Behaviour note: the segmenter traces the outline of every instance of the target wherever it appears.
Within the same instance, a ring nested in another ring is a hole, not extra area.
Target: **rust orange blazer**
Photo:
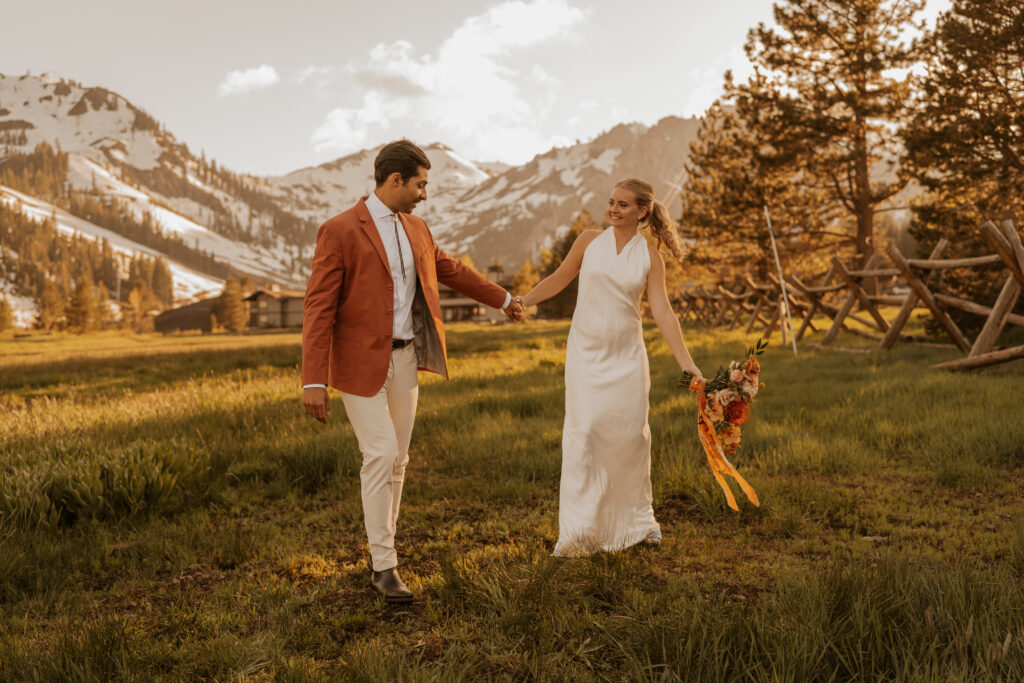
[[[386,253],[375,224],[366,206],[364,197],[352,208],[328,220],[319,228],[310,278],[305,295],[302,340],[302,384],[327,384],[343,392],[363,396],[375,395],[384,384],[390,361],[393,324],[393,282]],[[412,307],[415,349],[419,369],[431,371],[448,377],[446,351],[438,287],[440,282],[485,305],[498,308],[505,303],[506,291],[444,252],[437,245],[423,220],[413,215],[399,213],[400,218],[413,252],[418,283]]]

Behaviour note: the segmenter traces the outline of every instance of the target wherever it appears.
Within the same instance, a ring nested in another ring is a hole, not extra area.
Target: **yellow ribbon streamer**
[[[729,507],[735,511],[739,509],[735,499],[723,476],[724,473],[734,478],[751,503],[759,508],[759,501],[753,489],[739,473],[726,457],[713,423],[707,411],[707,397],[704,389],[705,383],[694,378],[689,388],[696,393],[698,405],[698,435],[707,455],[712,472],[725,494]]]

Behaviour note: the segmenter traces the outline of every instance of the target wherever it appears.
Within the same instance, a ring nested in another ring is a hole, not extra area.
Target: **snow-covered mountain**
[[[651,128],[640,124],[619,125],[593,140],[563,148],[556,148],[519,167],[471,162],[439,142],[423,147],[431,161],[428,201],[417,208],[441,246],[455,254],[468,253],[479,266],[498,260],[508,269],[517,269],[525,258],[535,258],[540,248],[548,244],[559,230],[568,227],[581,210],[586,209],[600,222],[606,202],[615,182],[633,176],[647,179],[675,216],[680,210],[678,186],[682,167],[701,121],[668,116]],[[380,147],[268,180],[289,212],[320,221],[349,206],[373,189],[372,162]]]
[[[347,208],[374,189],[373,161],[381,149],[381,145],[314,167],[301,169],[283,176],[267,178],[267,183],[275,189],[275,195],[286,209],[298,216],[317,222],[321,222]],[[431,162],[428,187],[428,201],[417,210],[430,226],[442,224],[453,206],[467,192],[495,175],[439,142],[422,147]]]
[[[92,192],[118,202],[138,219],[148,212],[165,235],[177,235],[195,251],[208,254],[257,280],[299,286],[305,279],[315,225],[285,212],[260,190],[260,179],[233,174],[193,154],[145,112],[118,95],[102,88],[87,88],[73,82],[46,76],[0,76],[0,159],[15,152],[28,153],[44,141],[68,154],[67,189]]]
[[[261,281],[299,288],[305,285],[317,226],[373,190],[372,163],[379,147],[280,176],[264,178],[233,173],[215,162],[196,155],[142,109],[113,92],[49,76],[0,76],[0,169],[8,155],[30,152],[43,141],[69,154],[65,191],[80,191],[116,203],[137,220],[147,216],[159,226],[163,236],[175,236],[190,249]],[[432,162],[427,202],[418,208],[441,246],[454,254],[469,254],[479,266],[497,260],[513,273],[526,257],[533,257],[584,208],[600,221],[614,182],[633,175],[649,180],[675,216],[679,211],[677,184],[700,120],[669,117],[652,126],[621,124],[590,141],[551,150],[520,166],[473,162],[440,142],[423,147]],[[56,213],[61,230],[95,238],[103,235],[115,243],[108,230],[55,208],[41,198],[0,186],[0,200],[31,215]],[[178,300],[185,301],[222,282],[220,273],[184,272],[187,266],[171,258]],[[124,239],[117,246],[126,253],[158,254],[152,245]]]
[[[0,205],[17,208],[25,215],[40,222],[54,217],[58,231],[66,235],[74,235],[93,240],[107,239],[115,253],[121,257],[122,271],[127,272],[130,256],[142,254],[151,257],[163,256],[156,250],[138,243],[69,213],[57,207],[6,187],[0,186]],[[176,297],[185,300],[218,294],[223,286],[223,280],[211,277],[171,259],[166,259],[175,284]]]
[[[522,166],[512,168],[471,188],[449,207],[442,218],[431,225],[439,242],[444,242],[451,251],[470,253],[477,264],[491,263],[496,259],[513,272],[527,258],[535,258],[540,247],[546,246],[557,233],[571,224],[575,216],[585,209],[599,222],[603,220],[606,204],[615,183],[628,177],[639,177],[651,183],[658,198],[664,202],[673,216],[680,213],[679,185],[683,164],[700,124],[699,120],[667,117],[652,127],[635,124],[619,125],[591,141],[548,151]]]

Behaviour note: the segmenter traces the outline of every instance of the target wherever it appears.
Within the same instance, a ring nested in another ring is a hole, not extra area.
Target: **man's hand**
[[[329,406],[329,401],[327,389],[322,387],[312,387],[303,389],[303,404],[308,415],[325,424],[330,411]]]
[[[522,322],[525,317],[525,309],[517,297],[516,297],[502,310],[511,322]]]

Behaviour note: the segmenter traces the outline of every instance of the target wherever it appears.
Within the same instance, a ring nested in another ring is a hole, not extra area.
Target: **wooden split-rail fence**
[[[797,340],[814,327],[815,316],[832,319],[820,344],[830,345],[842,331],[875,339],[879,350],[890,349],[898,340],[917,341],[903,331],[914,309],[926,309],[965,357],[933,366],[938,369],[959,370],[976,368],[1024,357],[1024,346],[996,349],[998,338],[1007,325],[1024,326],[1024,316],[1012,313],[1024,289],[1024,247],[1012,222],[1007,219],[998,226],[990,220],[979,228],[994,254],[964,258],[943,258],[951,245],[946,238],[939,241],[927,259],[908,259],[891,243],[885,252],[890,264],[886,266],[881,255],[873,254],[861,268],[850,268],[836,257],[818,285],[806,283],[799,275],[786,276],[786,293],[776,277],[758,283],[749,277],[739,284],[697,288],[676,300],[684,322],[699,326],[735,328],[745,323],[745,332],[761,331],[767,337],[781,326],[783,344],[788,343],[784,303],[788,301]],[[1005,280],[996,302],[986,305],[936,291],[933,274],[946,269],[985,267],[1001,264]],[[972,343],[948,314],[951,308],[987,317],[984,325]],[[899,306],[894,319],[886,320],[879,306]]]

